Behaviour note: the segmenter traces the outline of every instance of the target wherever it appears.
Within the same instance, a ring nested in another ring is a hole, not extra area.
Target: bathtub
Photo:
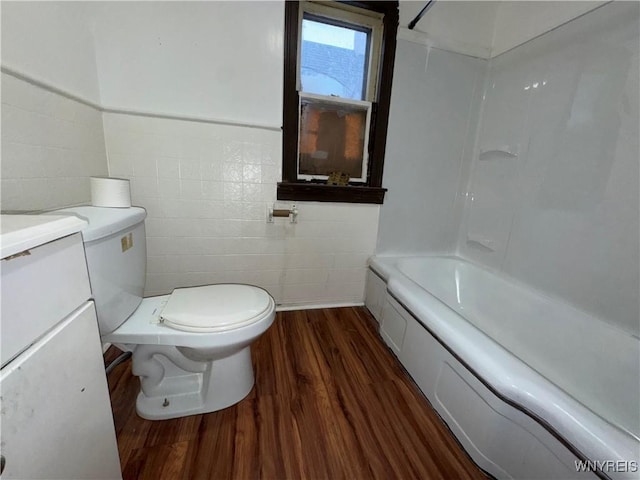
[[[380,335],[396,355],[466,450],[481,468],[498,478],[639,478],[640,457],[640,339],[563,302],[548,297],[528,287],[455,257],[372,257],[367,279],[366,305],[380,324]]]

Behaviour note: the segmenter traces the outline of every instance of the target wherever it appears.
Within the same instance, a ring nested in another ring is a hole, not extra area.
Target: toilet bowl
[[[103,336],[103,341],[115,344],[123,350],[132,352],[132,373],[140,378],[141,388],[136,401],[136,410],[141,417],[152,420],[168,419],[187,415],[212,412],[228,407],[242,400],[252,389],[254,382],[250,345],[269,328],[275,318],[275,304],[270,295],[260,288],[246,285],[221,284],[177,289],[170,295],[146,298],[128,319],[112,333]],[[193,330],[194,319],[198,324],[198,331]]]
[[[145,210],[138,207],[122,208],[90,207],[85,206],[58,210],[56,214],[72,214],[87,220],[88,226],[82,231],[90,279],[102,340],[132,353],[132,373],[140,378],[140,390],[136,402],[136,411],[142,417],[153,421],[216,411],[233,405],[248,395],[254,384],[254,377],[250,345],[273,324],[275,316],[275,302],[268,292],[256,286],[236,284],[218,284],[174,289],[171,294],[143,299],[146,265]]]

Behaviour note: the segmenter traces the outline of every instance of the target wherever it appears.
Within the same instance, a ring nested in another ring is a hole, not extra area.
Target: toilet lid
[[[217,332],[234,329],[251,324],[263,317],[266,312],[273,308],[272,298],[264,289],[248,285],[226,284],[205,286],[175,289],[170,296],[161,314],[161,319],[165,325],[178,330],[197,332]]]

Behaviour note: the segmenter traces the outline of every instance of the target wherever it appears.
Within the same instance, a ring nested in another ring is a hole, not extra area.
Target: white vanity
[[[73,216],[2,215],[0,219],[1,281],[0,354],[2,366],[0,372],[0,451],[3,466],[2,479],[46,478],[51,479],[121,479],[120,465],[94,304],[92,299],[81,234],[85,222]]]

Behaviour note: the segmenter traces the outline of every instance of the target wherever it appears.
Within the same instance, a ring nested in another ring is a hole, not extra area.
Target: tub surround
[[[636,2],[612,2],[490,61],[486,93],[469,183],[464,189],[465,208],[455,251],[458,255],[496,270],[560,299],[635,335],[640,335],[638,292],[640,288],[639,164],[638,123],[640,102],[638,95],[640,5]],[[514,149],[515,156],[480,152],[505,147]]]
[[[480,466],[498,477],[509,475],[520,477],[536,472],[548,478],[576,476],[575,459],[640,462],[640,440],[637,413],[640,408],[640,374],[636,360],[640,354],[640,341],[628,334],[569,306],[554,301],[522,285],[500,277],[468,262],[451,257],[373,257],[368,282],[367,304],[381,322],[381,335]],[[633,470],[609,474],[614,478],[633,478]],[[466,398],[463,410],[454,399],[457,394]],[[519,465],[512,458],[526,454],[527,461]],[[464,383],[448,384],[456,378],[464,378]],[[476,425],[488,421],[484,430],[477,430]],[[492,406],[490,411],[481,413],[486,403]],[[442,353],[429,353],[437,347]],[[616,344],[615,354],[608,348]],[[452,378],[450,368],[458,372]],[[570,348],[576,342],[580,348]]]
[[[377,253],[368,276],[366,305],[381,322],[381,336],[395,353],[477,463],[496,477],[570,478],[577,475],[576,459],[623,462],[596,473],[604,478],[636,478],[640,459],[639,340],[639,206],[638,80],[640,4],[633,2],[559,4],[560,14],[587,13],[540,36],[530,34],[551,19],[552,2],[507,2],[497,10],[495,46],[502,53],[488,60],[480,102],[458,78],[438,84],[438,73],[428,70],[438,59],[435,48],[398,42],[399,58],[412,58],[413,75],[396,75],[388,140],[396,167],[385,171],[386,202],[381,208]],[[458,257],[453,273],[433,264],[422,272],[386,256],[439,255]],[[474,107],[479,109],[471,129],[437,129],[463,112],[473,118]],[[440,122],[428,122],[431,112],[438,112],[438,99],[450,97],[451,108]],[[427,119],[396,128],[408,114]],[[393,118],[393,105],[405,105],[409,113]],[[514,49],[511,42],[532,39]],[[447,195],[433,195],[447,184]],[[423,146],[423,139],[432,135],[436,139]],[[458,196],[449,194],[456,183]]]
[[[399,39],[397,46],[386,155],[386,162],[383,183],[388,189],[380,214],[377,252],[388,254],[396,253],[447,252],[455,243],[464,204],[458,193],[466,185],[473,152],[474,133],[479,116],[487,61]]]
[[[640,335],[640,314],[637,293],[640,289],[640,228],[638,224],[639,186],[638,108],[639,8],[637,2],[566,2],[557,5],[559,19],[584,14],[542,35],[541,26],[551,23],[554,2],[506,2],[498,8],[496,41],[502,53],[488,60],[468,57],[400,39],[394,81],[384,184],[388,191],[386,203],[381,207],[377,255],[457,255],[514,278],[635,335]],[[474,62],[479,81],[472,82]],[[521,32],[526,43],[515,46]]]

